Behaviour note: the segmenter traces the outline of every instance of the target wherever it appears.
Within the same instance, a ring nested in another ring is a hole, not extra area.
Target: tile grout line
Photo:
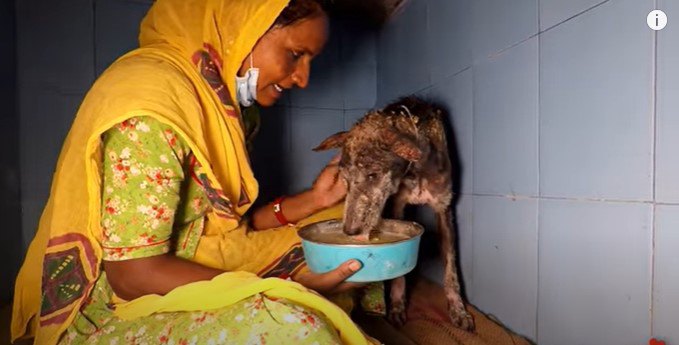
[[[655,251],[656,241],[656,212],[657,208],[656,197],[656,184],[657,156],[657,95],[658,87],[657,83],[658,77],[657,69],[658,61],[658,31],[653,31],[652,50],[652,80],[651,103],[651,116],[652,140],[651,142],[652,162],[651,168],[652,172],[652,198],[653,202],[651,206],[651,240],[650,247],[651,251],[650,256],[649,309],[649,335],[653,336],[654,319],[653,315],[654,303],[655,273],[655,261],[656,255]],[[654,9],[658,9],[658,0],[654,0]]]
[[[539,336],[539,316],[540,294],[540,214],[541,206],[540,197],[542,192],[540,187],[541,185],[541,159],[541,129],[540,125],[541,121],[541,42],[542,36],[539,32],[541,23],[540,13],[542,0],[537,0],[537,23],[538,27],[537,46],[537,114],[536,119],[537,125],[536,129],[537,133],[536,137],[537,145],[536,153],[537,155],[537,195],[535,220],[536,222],[536,269],[535,322],[535,341],[538,342]]]
[[[488,53],[486,57],[488,59],[493,59],[501,55],[507,51],[526,42],[527,41],[555,28],[584,14],[592,10],[609,2],[611,0],[606,0],[602,2],[588,8],[550,27],[543,30],[540,29],[540,21],[538,16],[538,29],[537,33],[533,34],[506,47],[498,50],[494,52]],[[539,9],[539,3],[538,6]]]

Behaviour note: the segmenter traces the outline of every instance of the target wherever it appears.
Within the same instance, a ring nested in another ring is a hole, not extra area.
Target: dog
[[[340,175],[347,181],[348,191],[345,201],[344,224],[343,230],[346,234],[367,239],[371,231],[375,230],[379,223],[388,198],[393,196],[393,215],[397,220],[402,218],[406,204],[426,204],[435,211],[444,267],[444,288],[447,300],[450,319],[455,326],[470,331],[474,329],[473,319],[464,308],[464,302],[460,294],[460,285],[455,261],[453,209],[451,205],[453,197],[452,168],[440,109],[418,98],[409,96],[390,104],[383,109],[369,112],[348,131],[336,133],[326,139],[313,150],[318,151],[341,148],[341,158],[339,163]],[[398,277],[391,282],[389,320],[401,326],[406,320],[405,277]]]

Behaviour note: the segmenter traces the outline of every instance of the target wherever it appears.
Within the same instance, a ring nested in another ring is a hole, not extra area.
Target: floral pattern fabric
[[[200,166],[193,158],[189,147],[170,127],[148,117],[134,117],[114,126],[102,135],[104,156],[103,167],[102,217],[104,261],[126,260],[170,253],[189,259],[193,257],[203,228],[205,216],[211,206],[205,191],[198,178]],[[87,303],[81,310],[60,340],[60,344],[172,344],[177,345],[200,344],[273,344],[288,343],[311,344],[341,344],[338,334],[325,318],[308,309],[283,299],[276,300],[262,295],[256,295],[230,306],[210,311],[161,313],[129,321],[118,319],[113,312],[113,292],[103,271],[98,279]]]
[[[103,135],[104,155],[104,182],[102,202],[102,217],[104,260],[110,261],[125,260],[163,254],[175,250],[179,256],[190,258],[195,250],[202,227],[203,218],[210,205],[201,186],[186,175],[198,168],[196,161],[190,159],[191,152],[189,147],[170,127],[148,117],[134,117],[114,126]],[[172,244],[175,230],[179,239]]]

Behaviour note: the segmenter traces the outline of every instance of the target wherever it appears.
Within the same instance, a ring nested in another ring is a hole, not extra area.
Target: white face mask
[[[253,102],[257,100],[257,84],[259,72],[259,69],[253,67],[253,55],[251,52],[250,57],[250,68],[248,69],[243,77],[236,76],[236,84],[237,98],[239,102],[242,106],[247,107],[251,106]]]

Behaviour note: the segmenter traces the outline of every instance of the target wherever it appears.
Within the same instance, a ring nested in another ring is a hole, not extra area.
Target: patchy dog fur
[[[344,216],[344,233],[367,238],[380,222],[387,199],[393,195],[393,217],[399,219],[403,218],[404,209],[407,204],[426,204],[435,211],[441,247],[441,255],[444,262],[444,287],[449,306],[449,315],[454,325],[466,330],[474,330],[473,318],[466,311],[460,293],[460,287],[455,260],[454,239],[455,232],[453,218],[451,164],[440,110],[415,97],[405,97],[380,110],[368,112],[350,131],[337,133],[324,140],[314,151],[341,148],[340,172],[348,185]],[[389,318],[397,324],[405,323],[405,277],[394,278],[391,288]]]

